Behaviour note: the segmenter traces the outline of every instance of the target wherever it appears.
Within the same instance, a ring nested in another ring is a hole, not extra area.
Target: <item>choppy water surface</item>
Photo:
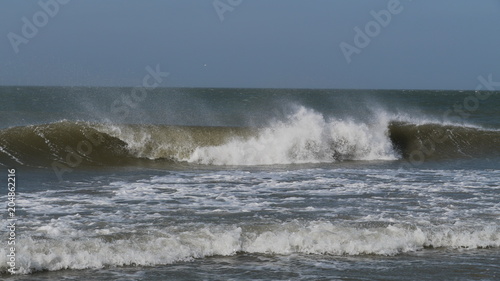
[[[145,101],[119,122],[97,102],[94,91],[65,107],[54,102],[34,108],[23,121],[6,119],[0,132],[0,162],[7,177],[7,168],[15,168],[18,181],[16,242],[18,275],[13,280],[48,280],[71,278],[76,280],[253,279],[296,280],[349,279],[412,280],[417,279],[496,280],[500,271],[500,188],[498,94],[494,93],[466,119],[443,119],[441,114],[450,100],[460,102],[473,93],[402,92],[359,94],[349,101],[346,93],[286,90],[240,94],[221,89],[205,101],[195,90],[170,93],[164,89]],[[180,123],[185,99],[200,102],[196,106],[202,116]],[[175,97],[178,115],[155,111],[162,100],[169,111]],[[7,247],[0,247],[0,268],[6,278]],[[21,110],[31,108],[10,95],[4,88],[7,101]],[[44,119],[30,120],[41,111],[46,111]],[[21,95],[29,96],[31,90],[22,88]],[[8,110],[2,107],[1,116],[8,116]],[[7,220],[2,220],[2,228],[7,228]],[[58,94],[42,88],[54,97]],[[112,101],[112,93],[103,96]],[[211,89],[200,89],[206,95]]]

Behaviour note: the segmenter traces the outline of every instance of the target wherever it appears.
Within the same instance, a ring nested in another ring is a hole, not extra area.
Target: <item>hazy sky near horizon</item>
[[[146,66],[158,67],[171,75],[160,84],[164,87],[240,87],[394,89],[474,89],[478,84],[478,76],[492,75],[494,81],[500,81],[500,0],[238,0],[146,0],[142,1],[122,0],[2,0],[0,12],[0,85],[123,86],[139,86],[147,73]],[[347,57],[340,47],[343,41],[351,52]],[[49,3],[45,10],[40,3]],[[379,14],[378,23],[373,14]]]

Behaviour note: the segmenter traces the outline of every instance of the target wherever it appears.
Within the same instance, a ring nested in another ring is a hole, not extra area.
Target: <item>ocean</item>
[[[500,280],[500,92],[405,90],[241,89],[184,88],[28,87],[0,87],[0,172],[3,184],[0,200],[3,204],[0,249],[0,279],[19,280]]]

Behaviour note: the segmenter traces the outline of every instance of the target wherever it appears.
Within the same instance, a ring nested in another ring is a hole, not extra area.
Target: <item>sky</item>
[[[306,88],[367,89],[476,89],[479,78],[491,76],[494,81],[500,81],[500,0],[253,0],[22,0],[0,0],[0,85],[65,86],[140,86],[152,69],[165,75],[159,86],[166,87]]]

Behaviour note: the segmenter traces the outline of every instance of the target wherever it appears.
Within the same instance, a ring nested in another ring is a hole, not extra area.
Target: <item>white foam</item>
[[[464,226],[437,226],[425,228],[398,224],[376,227],[370,227],[337,225],[330,222],[315,221],[308,223],[293,222],[278,224],[238,226],[234,225],[220,226],[194,226],[181,229],[173,227],[165,229],[147,229],[138,233],[131,233],[127,239],[119,236],[88,236],[84,238],[67,237],[63,236],[55,238],[37,238],[21,236],[16,240],[17,254],[16,264],[20,273],[27,274],[35,271],[48,270],[99,268],[107,266],[141,265],[146,266],[172,263],[217,255],[232,256],[239,252],[288,255],[294,253],[328,255],[362,255],[366,254],[391,255],[420,250],[427,246],[453,248],[469,248],[500,247],[500,234],[498,226],[492,225],[480,227]],[[6,248],[0,248],[0,271],[6,271]]]
[[[125,142],[130,152],[137,157],[153,159],[164,158],[172,158],[176,160],[202,164],[227,165],[255,165],[332,162],[345,159],[358,160],[391,160],[399,158],[393,149],[387,133],[389,120],[378,116],[369,124],[358,121],[348,120],[330,119],[310,109],[299,106],[295,113],[291,114],[285,121],[277,121],[258,131],[257,135],[252,137],[234,136],[224,143],[216,146],[204,146],[190,138],[189,130],[180,130],[173,136],[171,130],[164,134],[158,128],[152,127],[141,128],[110,124],[98,126],[99,130],[118,138]]]
[[[150,126],[142,128],[135,126],[128,126],[107,124],[98,126],[98,130],[119,138],[127,144],[128,149],[134,156],[151,159],[167,158],[194,163],[216,165],[262,165],[308,163],[329,163],[344,160],[394,160],[400,158],[388,136],[389,124],[393,121],[403,122],[417,125],[432,124],[459,126],[482,129],[474,124],[464,123],[459,124],[437,118],[417,116],[413,116],[405,113],[391,114],[382,109],[372,110],[368,113],[372,117],[368,120],[361,118],[338,118],[327,116],[302,106],[297,106],[296,110],[282,121],[274,121],[267,126],[258,130],[256,136],[239,136],[235,135],[219,145],[210,145],[198,139],[194,140],[189,131],[180,128],[176,131],[171,130],[163,131],[158,127]]]
[[[360,123],[350,120],[327,119],[322,115],[306,108],[301,107],[284,122],[276,122],[270,126],[261,130],[257,136],[249,139],[235,139],[223,145],[206,147],[197,147],[190,157],[182,160],[204,164],[227,165],[263,165],[276,164],[333,162],[344,159],[359,160],[395,160],[397,156],[387,135],[388,121],[382,118],[371,124]]]

